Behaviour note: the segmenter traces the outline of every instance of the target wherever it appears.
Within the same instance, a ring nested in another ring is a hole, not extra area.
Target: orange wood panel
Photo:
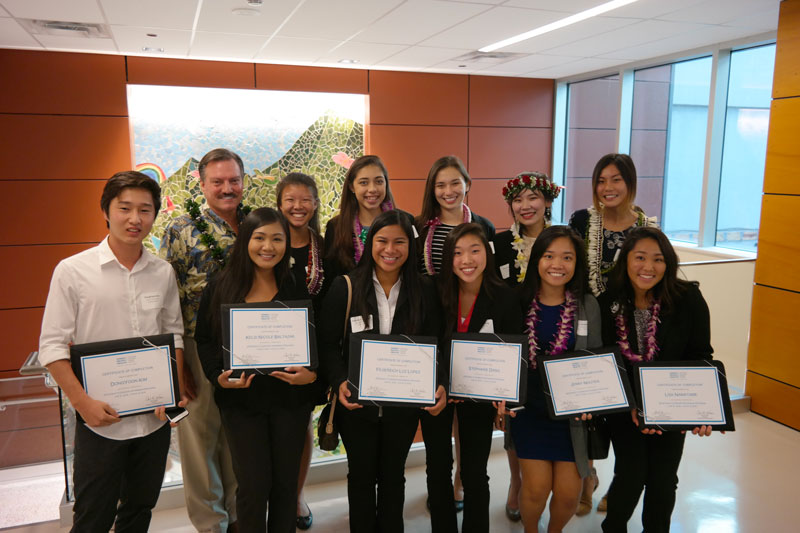
[[[798,321],[796,312],[800,307],[800,293],[781,290],[755,285],[751,310],[751,324],[747,364],[749,370],[800,388],[800,360],[797,356],[797,344],[796,340]]]
[[[785,0],[780,3],[780,12],[778,26],[774,76],[773,85],[773,98],[780,98],[800,95],[800,1],[794,0]]]
[[[800,271],[797,267],[800,262],[800,241],[797,236],[796,227],[796,216],[800,211],[800,196],[784,196],[767,194],[763,196],[759,234],[758,253],[755,270],[755,282],[761,284],[800,292]]]
[[[398,124],[466,126],[468,119],[468,76],[458,75],[381,71],[369,71],[370,117],[371,124]]]
[[[63,455],[60,425],[50,427],[4,432],[0,432],[0,468],[29,464],[48,461],[61,460]]]
[[[127,101],[124,57],[108,55],[16,50],[0,50],[0,95],[0,113],[74,114],[127,116]]]
[[[379,155],[386,165],[391,179],[426,179],[431,166],[438,158],[447,155],[457,155],[467,165],[467,127],[427,126],[407,126],[371,125],[371,153]]]
[[[31,398],[52,398],[52,400],[41,402],[8,406],[0,419],[0,432],[21,430],[35,428],[60,426],[60,412],[58,404],[57,393],[47,387],[46,390],[23,397],[16,397],[0,396],[4,400],[21,400]]]
[[[328,92],[364,94],[368,94],[368,71],[364,69],[352,69],[298,66],[262,64],[255,64],[256,89],[295,91]]]
[[[15,376],[19,375],[16,371],[21,367],[30,352],[38,350],[38,343],[43,312],[43,306],[23,309],[0,309],[0,335],[4,340],[4,347],[0,354],[0,369],[14,371]],[[29,278],[29,284],[39,286],[44,285],[45,297],[50,277],[48,273],[46,280]],[[17,278],[3,278],[14,282],[9,284],[12,288],[16,285],[25,285],[28,280]]]
[[[552,128],[554,97],[554,79],[515,78],[483,76],[470,76],[469,99],[469,126],[543,127]]]
[[[391,189],[397,208],[407,211],[416,217],[421,211],[423,194],[424,192],[425,180],[408,180],[399,180],[391,182]]]
[[[551,175],[552,130],[548,128],[503,128],[469,127],[469,171],[472,178],[503,178],[508,179],[524,171],[538,171]]]
[[[194,60],[158,58],[149,58],[129,56],[127,60],[128,74],[128,83],[133,84],[180,86],[226,88],[239,88],[250,89],[255,88],[255,69],[253,63],[246,63]]]
[[[60,260],[94,246],[94,244],[76,244],[70,245],[10,246],[0,246],[0,279],[9,281],[0,295],[0,309],[16,309],[28,307],[39,307],[44,306],[53,270]],[[35,345],[24,347],[25,357],[30,350],[36,349]],[[24,320],[22,316],[17,320]],[[97,210],[99,216],[99,206]]]
[[[771,107],[764,180],[764,189],[766,193],[800,194],[800,178],[797,171],[800,166],[800,145],[797,141],[797,125],[800,121],[800,97],[780,100],[773,100]]]
[[[469,207],[476,213],[491,220],[495,227],[504,229],[508,228],[513,221],[509,213],[508,206],[503,197],[501,191],[507,180],[505,179],[473,179],[471,188],[467,198]]]
[[[131,145],[128,117],[102,117],[35,115],[0,115],[0,172],[0,179],[107,179],[116,172],[132,168]]]
[[[0,212],[0,227],[14,229],[0,233],[0,245],[47,244],[56,244],[99,242],[106,234],[106,228],[100,205],[100,196],[106,181],[97,180],[75,181],[58,180],[56,181],[0,181],[0,198],[20,200],[8,202],[7,207]]]
[[[800,403],[800,389],[768,378],[753,372],[747,371],[745,394],[751,397],[751,411],[763,415],[800,431],[800,412],[797,408]]]

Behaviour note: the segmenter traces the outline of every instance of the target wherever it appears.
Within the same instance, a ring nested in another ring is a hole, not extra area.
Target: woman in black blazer
[[[438,287],[443,306],[445,327],[442,335],[443,351],[447,354],[445,368],[449,368],[449,347],[453,333],[474,333],[523,334],[522,308],[515,292],[501,282],[495,273],[492,252],[483,230],[479,224],[469,223],[457,226],[446,238]],[[490,403],[450,400],[454,405],[459,421],[458,430],[461,443],[461,479],[464,489],[464,515],[462,525],[462,533],[489,531],[489,479],[487,473],[487,464],[490,453],[496,408]],[[448,447],[446,456],[433,458],[439,464],[452,465],[452,457]],[[438,416],[453,416],[452,407]]]
[[[348,285],[344,277],[337,278],[324,298],[318,335],[320,352],[329,382],[338,393],[338,405],[335,418],[347,452],[348,464],[348,495],[351,532],[403,532],[404,476],[405,461],[416,431],[419,409],[412,407],[384,407],[362,406],[354,402],[348,387],[349,339],[351,333],[362,331],[375,333],[438,336],[440,311],[434,287],[417,273],[413,229],[407,217],[394,209],[380,215],[374,220],[367,236],[362,260],[350,275],[352,282],[351,309],[347,315]],[[440,384],[436,391],[437,404],[423,408],[435,416],[446,406],[445,388]]]
[[[244,372],[239,379],[230,380],[231,370],[223,371],[222,304],[309,299],[305,283],[296,283],[289,268],[290,231],[286,220],[276,209],[260,208],[251,212],[242,223],[228,263],[218,277],[208,285],[201,298],[195,336],[204,373],[215,387],[215,399],[220,410],[238,484],[236,506],[240,531],[282,532],[294,530],[296,517],[297,480],[308,420],[315,398],[316,370],[302,367],[291,367],[265,375]],[[270,513],[267,521],[266,514],[268,503]]]
[[[604,344],[619,344],[630,378],[634,380],[632,363],[639,361],[711,360],[713,350],[710,344],[710,319],[708,307],[697,285],[677,278],[678,258],[667,237],[658,228],[641,227],[630,230],[621,249],[620,256],[609,277],[610,287],[600,298]],[[602,525],[604,532],[626,532],[628,521],[640,499],[641,491],[645,491],[642,521],[644,530],[650,532],[668,532],[678,483],[677,473],[683,449],[685,435],[682,431],[639,430],[635,411],[607,417],[615,454],[615,474],[609,490],[607,516]],[[710,436],[711,426],[695,427],[692,433],[702,436]]]

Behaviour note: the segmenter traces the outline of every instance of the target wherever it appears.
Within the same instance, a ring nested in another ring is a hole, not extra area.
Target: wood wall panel
[[[495,226],[502,229],[507,229],[513,221],[508,211],[508,205],[505,201],[502,195],[502,189],[507,181],[506,179],[473,179],[471,188],[468,197],[468,206],[477,214],[490,219]]]
[[[800,210],[800,196],[785,196],[767,194],[763,196],[759,234],[758,255],[755,272],[755,282],[762,285],[767,285],[800,292],[800,271],[797,267],[800,263],[800,243],[798,239],[796,228],[796,217]]]
[[[782,100],[773,100],[771,107],[764,180],[764,192],[779,194],[800,194],[800,176],[797,171],[800,167],[800,151],[797,140],[797,126],[800,122],[800,98],[790,98]]]
[[[779,44],[776,49],[775,66],[773,85],[773,98],[782,98],[792,96],[800,96],[800,0],[785,0],[780,3],[780,11],[777,38]]]
[[[800,388],[796,388],[753,372],[748,371],[747,376],[745,394],[751,397],[751,411],[763,415],[800,431],[800,411],[797,407],[800,403]]]
[[[125,72],[125,58],[121,56],[13,50],[0,50],[0,113],[69,114],[127,116],[127,102]]]
[[[395,207],[407,211],[416,217],[421,211],[425,183],[425,179],[417,180],[405,179],[407,180],[399,180],[391,182],[391,190],[396,203]]]
[[[127,82],[133,84],[202,87],[252,89],[256,87],[255,80],[255,69],[253,63],[245,63],[214,61],[138,57],[128,56],[127,61]]]
[[[8,283],[0,294],[0,309],[8,309],[44,306],[52,273],[58,262],[65,258],[78,253],[95,245],[90,244],[60,245],[17,246],[0,246],[0,279],[7,280],[13,280],[13,283]],[[98,208],[94,218],[99,218],[100,212]]]
[[[49,427],[14,431],[0,432],[0,468],[3,468],[39,462],[61,460],[63,456],[60,425]]]
[[[7,202],[5,208],[0,211],[0,227],[15,229],[0,233],[0,245],[9,245],[99,242],[107,233],[105,223],[100,206],[100,196],[106,181],[95,180],[77,181],[57,180],[53,181],[0,181],[0,198],[20,200]]]
[[[503,128],[469,127],[469,170],[471,178],[502,178],[509,179],[524,171],[539,171],[551,174],[552,129],[546,128]]]
[[[798,322],[797,311],[800,307],[800,294],[756,285],[754,289],[751,316],[751,325],[748,354],[748,370],[767,376],[796,387],[800,387],[800,362],[797,345]]]
[[[363,69],[352,69],[296,66],[282,65],[256,64],[255,69],[256,80],[255,87],[259,89],[293,91],[327,92],[365,94],[369,93],[368,86],[368,71]]]
[[[554,90],[554,80],[546,79],[518,78],[481,76],[470,76],[469,97],[469,126],[541,127],[551,128],[553,120]]]
[[[467,127],[371,125],[371,153],[380,156],[386,165],[391,179],[426,179],[431,166],[438,158],[447,155],[456,155],[467,165]]]
[[[370,124],[454,125],[466,127],[468,119],[468,76],[457,75],[379,71],[370,71],[369,76],[370,106]]]
[[[0,352],[0,369],[14,371],[16,376],[20,375],[16,371],[21,367],[30,352],[38,350],[38,343],[44,307],[21,309],[0,309],[0,338],[4,339],[3,348]],[[31,277],[30,281],[41,285],[41,279]],[[22,284],[27,281],[23,277],[18,284]],[[49,276],[47,279],[49,287]]]
[[[0,172],[0,180],[37,179],[89,179],[106,180],[116,172],[133,168],[128,117],[61,116],[45,115],[0,115]],[[37,197],[20,197],[25,203]]]

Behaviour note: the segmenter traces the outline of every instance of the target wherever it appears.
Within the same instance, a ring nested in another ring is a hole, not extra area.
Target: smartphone
[[[165,411],[168,420],[172,423],[177,423],[184,418],[189,415],[189,411],[184,408],[178,407],[170,408]]]

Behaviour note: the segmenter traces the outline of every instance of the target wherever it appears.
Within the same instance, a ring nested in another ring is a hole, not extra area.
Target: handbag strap
[[[333,431],[333,424],[335,409],[337,402],[338,391],[331,390],[330,398],[331,406],[330,415],[326,424],[326,433],[331,434]],[[349,276],[343,275],[344,278],[347,284],[348,290],[347,306],[344,318],[344,324],[343,339],[346,334],[352,299],[352,285]]]

